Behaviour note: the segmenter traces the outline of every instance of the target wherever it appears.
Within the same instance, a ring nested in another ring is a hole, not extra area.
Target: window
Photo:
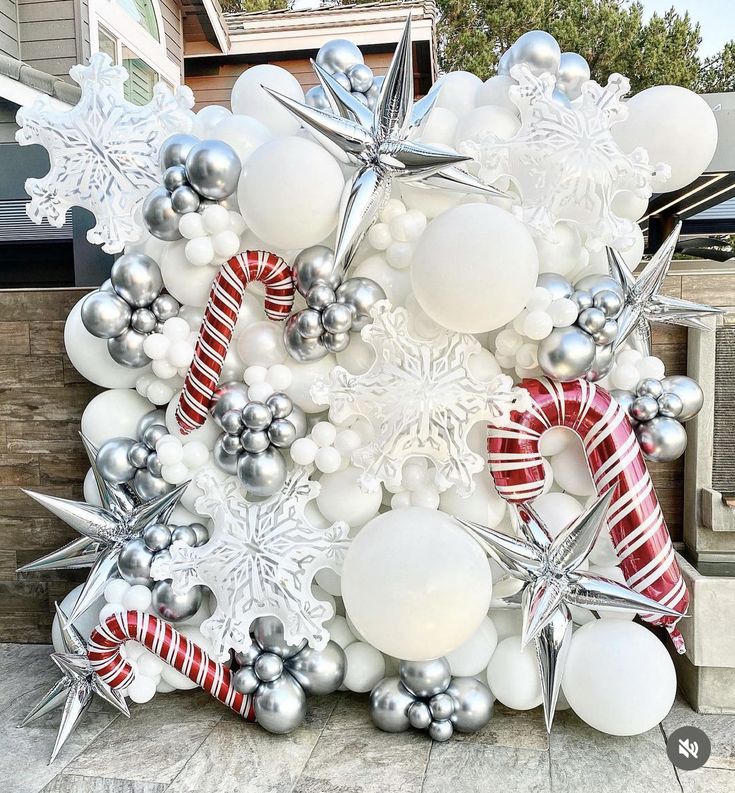
[[[94,0],[90,5],[90,26],[92,50],[107,53],[115,63],[124,66],[130,75],[125,85],[125,98],[135,104],[145,104],[152,98],[154,85],[159,81],[164,81],[170,88],[179,85],[181,81],[180,67],[168,57],[159,5],[157,0]]]

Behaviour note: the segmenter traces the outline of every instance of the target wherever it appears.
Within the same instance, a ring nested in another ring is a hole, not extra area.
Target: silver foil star
[[[52,653],[51,658],[62,673],[62,677],[43,695],[19,726],[24,727],[63,705],[62,717],[50,761],[54,761],[63,746],[92,702],[95,693],[127,717],[130,715],[125,699],[121,692],[112,689],[100,679],[92,669],[87,654],[87,645],[79,633],[68,620],[58,605],[55,605],[65,653]]]
[[[99,473],[96,463],[96,449],[89,440],[81,436],[90,461],[102,502],[102,507],[25,490],[24,492],[75,530],[82,536],[56,551],[19,568],[18,572],[39,572],[49,570],[91,567],[89,575],[69,616],[69,621],[73,622],[101,596],[108,581],[118,575],[117,560],[121,550],[128,541],[139,536],[150,523],[166,522],[187,486],[186,482],[165,495],[141,504],[126,487],[107,483]]]
[[[606,524],[606,516],[614,491],[614,487],[597,500],[555,538],[531,506],[509,503],[510,513],[517,537],[513,537],[462,519],[456,518],[480,543],[493,558],[524,584],[519,597],[523,613],[522,646],[534,640],[540,670],[546,727],[550,732],[572,631],[571,605],[593,610],[602,609],[681,617],[679,613],[662,605],[625,585],[580,569]]]
[[[721,309],[659,294],[663,281],[667,274],[673,257],[682,225],[678,223],[674,230],[636,278],[629,269],[618,252],[608,247],[607,251],[610,274],[618,283],[624,295],[623,307],[617,319],[618,334],[613,344],[613,351],[618,350],[627,339],[634,347],[645,355],[651,355],[651,322],[701,328],[707,327],[702,318],[710,315],[724,313]]]
[[[298,102],[263,85],[265,90],[300,120],[325,147],[340,160],[358,166],[345,188],[341,202],[335,250],[335,269],[341,273],[348,268],[355,250],[390,195],[392,182],[396,178],[467,193],[501,196],[506,194],[484,184],[454,165],[471,158],[445,148],[441,148],[409,139],[433,105],[436,95],[428,95],[414,106],[412,48],[409,16],[384,81],[374,110],[365,107],[323,69],[314,63],[314,68],[336,113],[331,113]]]

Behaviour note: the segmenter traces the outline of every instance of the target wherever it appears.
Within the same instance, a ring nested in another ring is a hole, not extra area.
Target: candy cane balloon
[[[264,251],[248,251],[232,258],[222,267],[214,279],[195,348],[194,357],[187,373],[176,411],[176,419],[182,434],[187,434],[205,423],[213,394],[217,386],[247,285],[255,280],[265,284],[265,313],[270,320],[285,320],[289,314],[294,302],[295,287],[290,266],[280,257]]]
[[[617,486],[607,517],[611,537],[624,575],[629,586],[662,604],[684,614],[688,604],[688,594],[678,566],[665,520],[636,438],[624,411],[605,390],[583,380],[560,383],[543,378],[525,380],[520,384],[531,396],[531,406],[526,412],[512,412],[510,423],[502,428],[489,428],[488,444],[490,470],[499,494],[510,502],[529,502],[543,493],[545,475],[539,444],[540,436],[550,427],[563,426],[574,431],[581,439],[596,488],[599,496]],[[642,615],[648,623],[666,626],[678,651],[684,652],[683,640],[675,624],[679,618],[653,615]]]
[[[121,648],[126,640],[138,641],[159,658],[194,682],[211,695],[248,721],[255,721],[254,701],[252,695],[246,695],[234,690],[232,672],[222,664],[211,659],[199,646],[177,631],[168,623],[153,616],[139,611],[127,611],[114,614],[92,631],[88,644],[88,657],[91,665],[99,677],[113,689],[120,689],[130,684],[135,676],[132,666],[122,657]]]

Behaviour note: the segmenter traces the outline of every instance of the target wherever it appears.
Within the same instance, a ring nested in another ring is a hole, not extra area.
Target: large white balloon
[[[287,70],[271,64],[261,64],[249,68],[240,75],[233,86],[231,94],[232,113],[251,116],[261,122],[274,133],[280,135],[290,135],[298,130],[300,123],[288,110],[264,90],[264,86],[298,102],[304,102],[304,93],[297,79]]]
[[[269,320],[263,320],[244,327],[237,337],[235,343],[237,354],[246,367],[255,365],[267,367],[285,362],[288,356],[283,340],[283,325]]]
[[[510,88],[517,83],[509,76],[505,75],[495,75],[484,82],[478,90],[476,97],[476,105],[479,107],[488,105],[501,107],[511,112],[516,116],[518,113],[518,108],[510,98],[509,93]]]
[[[153,410],[153,404],[133,390],[112,389],[95,396],[86,406],[81,419],[81,431],[94,445],[98,446],[108,439],[115,437],[137,438],[137,422],[147,413]]]
[[[538,259],[534,242],[526,226],[508,212],[490,205],[477,203],[458,206],[444,213],[431,222],[417,244],[411,267],[411,278],[417,300],[426,313],[438,323],[450,329],[472,333],[480,333],[496,329],[514,318],[524,307],[538,277]]]
[[[238,202],[245,221],[255,234],[270,244],[287,249],[301,249],[321,242],[336,226],[340,199],[344,185],[344,178],[337,162],[322,146],[305,138],[290,136],[269,141],[255,150],[244,166],[238,188]]]
[[[211,266],[194,266],[187,258],[184,251],[188,240],[184,239],[167,244],[160,258],[159,265],[166,289],[182,304],[199,307],[205,306],[208,300],[213,280],[219,268]]]
[[[455,71],[443,75],[432,90],[438,92],[438,97],[436,101],[436,107],[445,108],[450,110],[460,117],[469,112],[474,108],[479,89],[482,87],[482,81],[475,75],[466,71]]]
[[[506,509],[506,502],[499,496],[491,478],[485,470],[479,474],[473,477],[475,488],[471,495],[466,497],[459,496],[454,487],[442,492],[440,500],[440,509],[445,512],[480,524],[490,528],[496,528],[504,516]]]
[[[265,125],[256,119],[245,115],[229,115],[218,122],[216,128],[215,137],[229,144],[236,152],[240,160],[244,164],[255,150],[274,136]]]
[[[453,676],[476,676],[486,669],[498,643],[498,635],[492,620],[486,616],[479,628],[460,646],[446,655]]]
[[[287,356],[285,362],[292,375],[292,381],[288,389],[288,393],[293,402],[307,413],[320,413],[326,409],[326,405],[318,404],[311,398],[311,389],[318,378],[327,378],[336,364],[335,356],[330,354],[319,360],[309,363],[299,363]]]
[[[427,508],[409,507],[384,513],[366,524],[353,541],[346,555],[342,576],[342,592],[347,614],[365,640],[385,653],[405,660],[428,660],[444,655],[458,647],[474,633],[485,618],[492,594],[492,576],[486,556],[478,544],[451,519],[442,513]]]
[[[575,439],[559,452],[551,458],[551,465],[556,484],[562,489],[576,495],[587,496],[596,494],[596,492],[585,454],[578,439]]]
[[[612,128],[613,137],[627,154],[639,146],[647,150],[651,164],[665,163],[671,167],[671,178],[667,180],[655,178],[653,182],[654,192],[669,192],[683,188],[703,173],[711,161],[716,149],[718,137],[717,123],[709,105],[697,94],[682,87],[670,85],[660,85],[641,91],[626,102],[628,119]]]
[[[562,684],[565,697],[577,715],[594,728],[613,735],[635,735],[645,732],[659,724],[669,712],[676,694],[676,675],[672,660],[660,640],[646,628],[633,622],[604,619],[588,623],[577,630],[573,635],[566,663]]]
[[[88,640],[92,631],[99,623],[99,612],[106,604],[104,597],[100,597],[74,621],[74,626],[85,640]],[[82,583],[69,592],[60,603],[60,608],[65,615],[69,615],[74,607],[83,588]],[[51,633],[53,647],[56,652],[63,653],[68,652],[64,646],[60,627],[57,616],[54,616]]]
[[[320,512],[329,521],[344,520],[352,527],[358,527],[362,526],[376,515],[381,505],[382,497],[382,491],[379,487],[375,492],[367,493],[362,490],[358,484],[358,480],[362,473],[360,469],[350,465],[339,471],[323,475],[319,481],[321,488],[316,500]]]
[[[67,354],[74,368],[88,381],[105,388],[132,388],[140,376],[150,371],[150,365],[139,368],[126,367],[113,360],[109,354],[106,339],[95,337],[86,330],[81,318],[81,306],[87,296],[86,295],[77,302],[68,315],[64,329],[64,343]]]
[[[585,511],[583,505],[576,499],[567,493],[549,492],[537,498],[533,503],[533,507],[552,534],[555,537]]]
[[[216,425],[210,414],[208,415],[204,423],[199,427],[186,435],[182,434],[175,416],[178,403],[181,392],[179,390],[175,395],[166,408],[166,415],[165,420],[169,433],[173,435],[183,442],[199,441],[205,444],[207,448],[212,449],[221,432],[220,428]]]
[[[492,693],[503,705],[516,710],[526,710],[539,706],[542,701],[541,682],[535,650],[533,643],[521,648],[521,636],[514,635],[502,640],[495,649],[487,669],[487,680]]]
[[[507,140],[513,137],[518,131],[520,127],[520,123],[515,115],[506,109],[490,106],[483,106],[473,110],[462,118],[457,126],[455,136],[455,143],[457,147],[466,140],[482,140],[483,135],[491,133],[501,140]]]

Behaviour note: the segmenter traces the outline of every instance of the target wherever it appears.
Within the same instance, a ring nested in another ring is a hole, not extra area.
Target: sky
[[[700,23],[702,39],[700,54],[707,57],[719,51],[725,42],[731,39],[735,39],[735,2],[731,0],[641,0],[649,16],[656,11],[661,14],[673,6],[677,11],[682,13],[688,11],[692,19]]]

